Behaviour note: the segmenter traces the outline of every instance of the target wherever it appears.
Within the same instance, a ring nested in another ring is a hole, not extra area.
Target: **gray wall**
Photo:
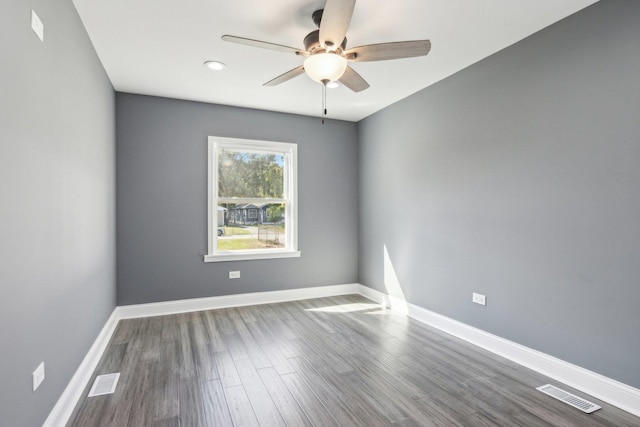
[[[117,212],[118,305],[128,304],[349,283],[357,282],[357,124],[330,120],[324,125],[316,118],[119,93],[117,99]],[[204,263],[203,256],[207,250],[207,135],[298,143],[300,244],[301,258],[271,260]],[[241,279],[228,280],[229,270],[241,270]]]
[[[361,283],[385,292],[383,252],[384,246],[407,301],[640,388],[640,260],[640,2],[603,0],[507,49],[360,122],[360,200],[359,269]],[[488,295],[487,307],[471,304],[473,291]]]
[[[3,0],[0,21],[3,35],[0,39],[0,171],[0,341],[1,345],[0,382],[0,424],[8,426],[35,426],[43,423],[115,307],[115,95],[71,1],[19,0]],[[35,9],[45,25],[45,42],[41,43],[30,28],[30,8]],[[31,374],[43,360],[46,367],[46,379],[35,393],[31,390]]]

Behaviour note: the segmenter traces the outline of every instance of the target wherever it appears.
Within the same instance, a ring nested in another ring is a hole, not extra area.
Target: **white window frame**
[[[215,262],[300,257],[301,253],[298,248],[298,237],[297,178],[298,174],[297,165],[297,144],[291,143],[253,140],[208,136],[208,252],[204,257],[204,262]],[[218,227],[217,210],[218,203],[251,203],[255,204],[266,203],[285,203],[286,233],[285,248],[259,249],[240,251],[221,251],[217,248],[218,238],[217,231]],[[219,152],[224,149],[235,151],[277,154],[284,157],[284,193],[282,199],[247,198],[238,198],[218,197],[218,164]]]

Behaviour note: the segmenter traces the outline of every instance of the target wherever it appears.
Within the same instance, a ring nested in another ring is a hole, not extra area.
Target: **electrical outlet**
[[[230,271],[229,274],[229,279],[235,279],[240,278],[240,271]]]
[[[486,297],[487,296],[476,293],[473,293],[472,296],[472,302],[481,305],[486,306]]]
[[[31,12],[31,28],[42,42],[44,41],[44,26],[42,22],[33,9]]]
[[[33,387],[33,391],[37,391],[36,390],[44,380],[45,378],[45,369],[44,362],[42,362],[32,374]]]

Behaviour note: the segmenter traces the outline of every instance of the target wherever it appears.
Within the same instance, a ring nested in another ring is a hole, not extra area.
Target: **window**
[[[297,243],[297,144],[224,138],[209,136],[208,253],[204,258],[205,262],[294,257],[300,256]]]

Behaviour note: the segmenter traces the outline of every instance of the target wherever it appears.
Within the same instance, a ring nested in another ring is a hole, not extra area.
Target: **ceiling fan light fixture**
[[[340,55],[333,53],[320,53],[309,56],[304,62],[304,69],[307,75],[314,81],[324,84],[335,81],[341,78],[347,67],[347,60]]]
[[[212,70],[219,71],[225,69],[227,65],[219,61],[206,61],[203,65]]]

